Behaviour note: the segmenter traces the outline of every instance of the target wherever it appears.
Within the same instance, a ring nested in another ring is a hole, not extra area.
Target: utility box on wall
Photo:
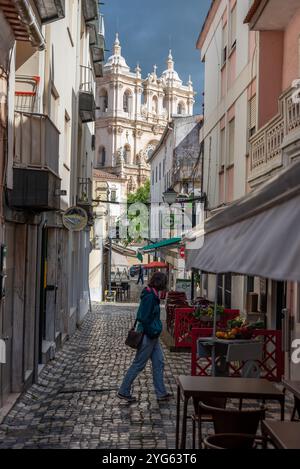
[[[60,209],[60,196],[61,180],[53,172],[46,170],[42,170],[14,168],[13,173],[13,190],[9,192],[9,203],[12,208],[29,209],[37,211],[58,210]]]

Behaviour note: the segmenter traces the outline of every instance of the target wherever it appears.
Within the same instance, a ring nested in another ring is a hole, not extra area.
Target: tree
[[[131,205],[138,203],[147,204],[149,203],[150,195],[150,180],[147,180],[144,185],[139,188],[136,192],[128,195],[127,201],[128,205],[128,210]],[[123,245],[128,245],[132,243],[141,242],[143,239],[141,235],[139,235],[133,238],[127,233],[127,239],[123,240]],[[145,225],[147,223],[147,219],[143,224],[143,217],[141,221],[142,223],[137,223],[137,232],[141,231],[141,224]],[[127,219],[129,223],[134,219],[134,215],[127,214]],[[136,216],[142,216],[142,214],[137,210]],[[118,224],[122,223],[122,219],[118,220]]]
[[[145,204],[149,203],[150,195],[150,180],[147,180],[144,185],[139,188],[136,192],[128,195],[128,205],[139,202]]]

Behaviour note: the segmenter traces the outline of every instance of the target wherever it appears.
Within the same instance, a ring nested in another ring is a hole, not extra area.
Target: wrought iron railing
[[[77,199],[79,204],[90,205],[92,204],[92,180],[89,178],[79,178],[78,181],[78,195]]]

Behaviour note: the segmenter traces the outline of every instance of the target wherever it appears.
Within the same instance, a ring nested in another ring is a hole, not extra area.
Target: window
[[[226,309],[231,309],[231,302],[232,280],[232,274],[229,273],[224,275],[218,274],[217,277],[217,301],[219,305],[223,305]]]
[[[230,44],[231,48],[234,48],[236,45],[237,26],[237,5],[235,5],[231,12],[230,19]]]
[[[254,277],[252,276],[247,276],[247,293],[253,293],[254,291]]]
[[[249,102],[249,135],[250,137],[254,135],[256,131],[256,119],[257,101],[256,96],[257,95],[253,96]]]
[[[156,165],[156,176],[155,181],[157,184],[158,180],[158,168]]]
[[[222,66],[226,63],[228,54],[228,27],[227,22],[226,24],[223,28],[222,33]]]
[[[163,176],[165,176],[165,168],[166,164],[164,163],[166,163],[166,159],[164,157],[163,164]]]
[[[116,194],[117,194],[115,189],[112,189],[110,193],[111,195],[111,202],[116,202],[117,199]]]
[[[178,104],[177,113],[179,115],[181,115],[185,114],[185,106],[183,102],[181,102]]]
[[[106,112],[108,108],[108,95],[106,90],[104,89],[103,88],[100,92],[100,100],[99,105],[101,113],[102,112]]]
[[[98,166],[101,167],[105,166],[106,160],[106,152],[105,147],[101,147],[99,148],[98,161]]]
[[[64,136],[64,159],[66,166],[67,164],[68,169],[70,169],[70,163],[71,157],[70,153],[71,145],[70,126],[71,128],[70,121],[70,117],[66,111],[65,112],[65,117]]]
[[[230,165],[234,163],[235,145],[235,119],[232,119],[229,124],[229,157],[228,164]]]
[[[230,309],[231,309],[231,300],[232,282],[232,275],[230,274],[225,274],[224,279],[225,290],[224,295],[224,304],[225,308]]]
[[[126,90],[123,96],[123,108],[124,112],[129,113],[131,112],[131,104],[132,98],[131,94],[129,90]]]
[[[152,170],[152,185],[154,185],[154,170]]]
[[[223,305],[223,275],[219,274],[217,276],[217,301],[218,305]]]
[[[159,180],[161,180],[161,161],[159,164]]]
[[[222,128],[224,129],[221,129],[220,143],[220,169],[223,169],[225,164],[226,158],[226,128]]]

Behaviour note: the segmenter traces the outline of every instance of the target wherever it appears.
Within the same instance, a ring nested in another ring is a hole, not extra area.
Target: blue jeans
[[[131,389],[133,382],[140,372],[145,368],[147,361],[151,358],[152,363],[153,381],[154,386],[157,397],[164,397],[167,393],[164,383],[163,373],[164,371],[164,359],[162,349],[159,342],[159,339],[151,339],[144,335],[142,343],[136,353],[136,355],[132,364],[125,375],[123,382],[119,390],[119,393],[125,396],[131,396]]]

